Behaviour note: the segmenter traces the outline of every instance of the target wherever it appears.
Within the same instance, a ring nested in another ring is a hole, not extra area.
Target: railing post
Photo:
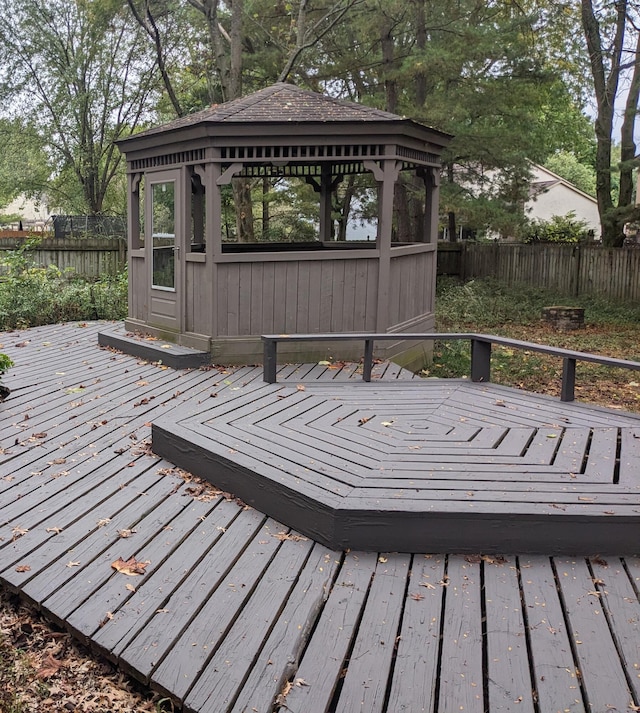
[[[373,339],[365,339],[365,343],[363,365],[363,380],[366,382],[370,382],[371,378],[373,363]]]
[[[489,341],[480,340],[471,338],[471,380],[474,382],[490,382],[491,374],[491,363],[490,363],[492,343]]]
[[[267,383],[276,383],[277,357],[277,340],[262,337],[263,341],[263,380]]]
[[[561,390],[561,400],[567,402],[573,401],[575,397],[576,360],[575,358],[565,357],[563,360],[563,366]]]

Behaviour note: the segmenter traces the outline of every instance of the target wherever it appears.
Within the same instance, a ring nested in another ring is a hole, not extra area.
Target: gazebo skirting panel
[[[332,548],[421,552],[429,542],[442,552],[509,551],[564,554],[637,551],[640,522],[640,418],[556,400],[507,388],[459,381],[417,380],[387,383],[268,385],[240,388],[205,404],[188,406],[153,424],[153,451]]]
[[[148,267],[141,249],[131,259],[131,297],[127,328],[155,334],[211,353],[214,360],[229,364],[258,363],[262,357],[261,333],[282,333],[375,332],[382,322],[384,332],[429,331],[434,328],[434,308],[431,281],[435,268],[435,244],[421,244],[398,246],[391,249],[389,274],[384,277],[385,291],[380,293],[379,251],[374,248],[335,248],[329,244],[323,249],[305,252],[286,250],[279,252],[226,253],[216,256],[195,253],[186,255],[184,299],[185,328],[181,334],[173,334],[165,327],[153,327],[149,324],[147,292],[144,288]],[[343,360],[358,360],[361,356],[362,343],[327,344],[317,345],[302,344],[282,345],[282,357],[293,361],[320,360],[332,355]],[[386,359],[402,352],[404,365],[420,367],[424,364],[424,345],[380,343],[377,356]],[[388,290],[389,283],[397,287]]]
[[[640,707],[639,620],[640,559],[636,555],[583,558],[493,554],[441,555],[426,541],[424,553],[336,551],[239,502],[180,474],[171,462],[155,457],[148,448],[149,424],[191,404],[203,406],[263,388],[261,368],[178,371],[98,347],[95,334],[103,325],[82,323],[22,330],[2,335],[3,348],[17,364],[2,380],[13,390],[2,406],[0,430],[0,585],[19,594],[119,668],[173,699],[187,713],[388,713],[428,711],[478,713],[531,713],[627,711]],[[278,376],[284,389],[302,383],[309,394],[319,381],[344,382],[357,375],[354,364],[340,367],[283,367]],[[625,429],[625,414],[609,414],[591,433],[592,470],[575,469],[580,482],[606,469],[611,452],[603,447],[604,428]],[[490,387],[484,404],[516,418],[511,392]],[[558,443],[558,429],[541,412],[538,454]],[[373,373],[382,383],[408,375],[390,364],[377,364]],[[118,558],[140,562],[142,574],[130,577],[111,566]],[[350,425],[354,441],[366,428],[389,429],[373,418],[364,425]],[[582,426],[575,421],[576,437],[561,447],[576,455]],[[579,410],[557,405],[573,422]],[[620,481],[626,471],[626,458],[618,464]],[[466,409],[474,419],[482,415],[469,405]],[[55,701],[55,675],[48,695]]]

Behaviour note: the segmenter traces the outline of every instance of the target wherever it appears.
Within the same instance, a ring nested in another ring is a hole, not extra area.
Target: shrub
[[[7,253],[0,260],[3,275],[0,281],[0,329],[22,328],[66,321],[97,319],[122,319],[127,314],[127,276],[125,271],[116,276],[101,276],[96,282],[77,277],[71,269],[63,272],[56,266],[39,267],[34,264],[28,251],[30,247],[28,243],[18,250]]]
[[[586,222],[576,218],[575,212],[572,211],[563,216],[554,216],[548,221],[539,220],[533,221],[524,229],[522,238],[524,243],[562,243],[577,244],[592,239],[592,232]]]

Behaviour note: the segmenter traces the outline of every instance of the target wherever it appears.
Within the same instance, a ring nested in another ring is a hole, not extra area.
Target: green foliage
[[[589,195],[596,196],[596,179],[595,170],[591,164],[587,164],[579,160],[575,154],[567,151],[557,151],[546,159],[544,166]]]
[[[524,229],[522,237],[524,243],[561,243],[576,244],[588,241],[592,236],[587,222],[576,219],[575,212],[571,211],[563,216],[554,216],[548,221],[541,220],[533,221]]]
[[[548,304],[549,294],[544,291],[522,286],[515,288],[507,286],[503,283],[489,279],[478,279],[463,283],[451,278],[439,278],[437,284],[436,317],[438,329],[466,331],[471,324],[481,330],[493,330],[508,322],[531,323],[539,319],[542,307]]]
[[[0,283],[0,330],[21,328],[67,321],[91,319],[122,319],[127,314],[127,280],[126,271],[115,277],[104,276],[93,283],[77,277],[71,272],[61,272],[56,266],[40,267],[35,265],[29,253],[30,244],[26,245],[20,249],[6,254],[0,261],[0,269],[3,273]]]
[[[614,301],[600,296],[585,295],[570,298],[554,291],[520,285],[509,286],[496,280],[480,279],[462,283],[451,278],[439,278],[436,308],[436,327],[438,331],[481,332],[586,352],[601,353],[620,358],[638,360],[638,325],[640,321],[640,304]],[[562,359],[524,350],[493,344],[491,362],[491,382],[557,395],[559,394]],[[631,410],[639,410],[640,396],[635,390],[637,385],[631,372],[581,363],[579,367],[579,396],[606,405],[618,403]],[[433,362],[426,366],[421,374],[432,377],[468,378],[470,371],[470,352],[468,340],[435,342]],[[560,333],[541,319],[542,308],[554,304],[568,304],[585,309],[586,329]]]
[[[5,353],[0,353],[0,374],[2,374],[9,370],[13,365],[12,361]]]
[[[567,295],[549,290],[520,284],[512,286],[490,278],[462,282],[455,278],[439,277],[437,283],[436,316],[437,330],[442,331],[484,331],[503,334],[505,325],[534,325],[539,323],[543,307],[566,302]],[[588,324],[599,325],[609,324],[630,325],[640,323],[640,304],[619,302],[596,295],[571,296],[571,305],[585,308],[585,320]]]
[[[44,143],[34,124],[21,118],[17,118],[13,120],[0,119],[0,207],[5,206],[22,193],[30,197],[39,197],[47,183],[51,169],[44,147]]]

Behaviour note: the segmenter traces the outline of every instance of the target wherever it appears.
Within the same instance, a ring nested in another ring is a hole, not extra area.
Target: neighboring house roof
[[[536,196],[553,186],[558,184],[558,180],[552,180],[550,181],[543,181],[532,183],[529,187],[529,198],[534,200]]]

